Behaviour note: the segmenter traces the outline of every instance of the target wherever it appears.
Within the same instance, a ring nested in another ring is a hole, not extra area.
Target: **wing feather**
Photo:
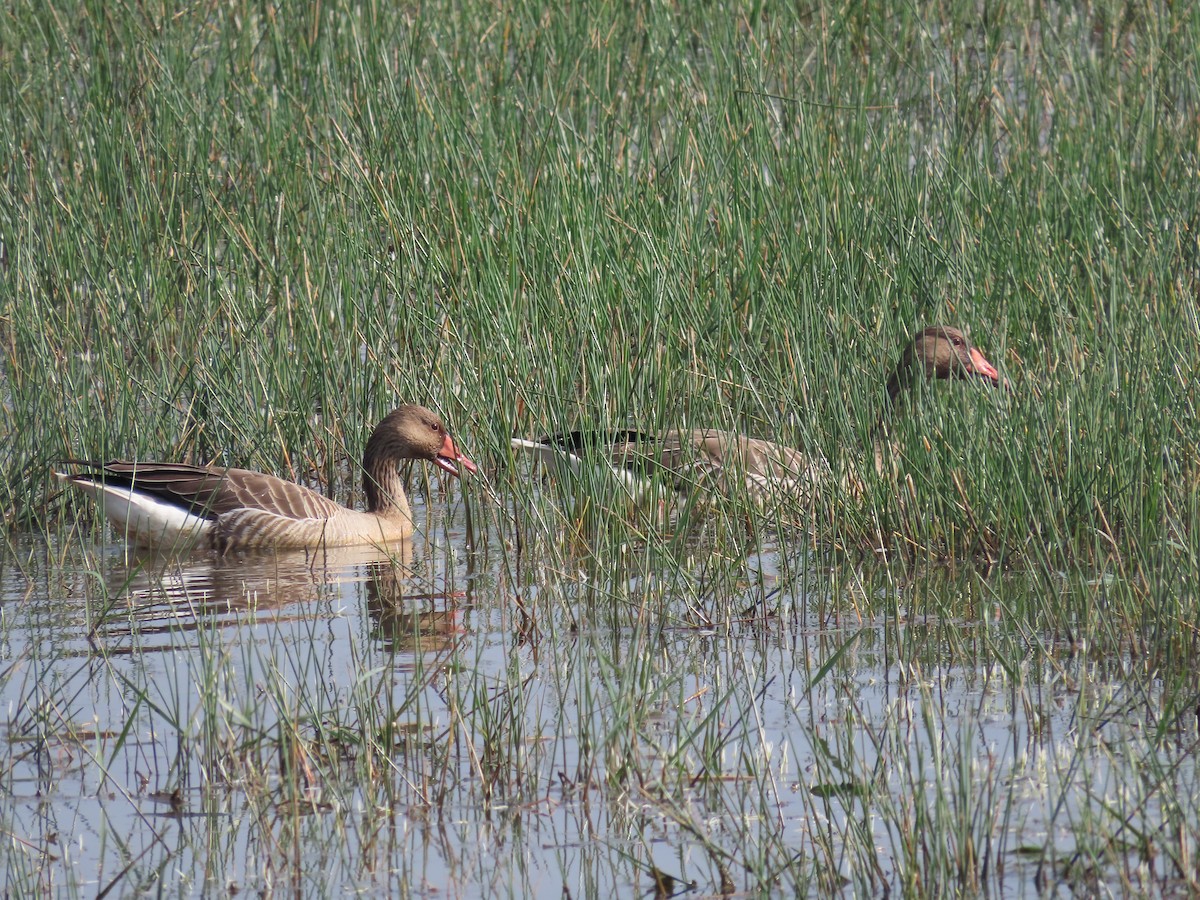
[[[126,487],[180,507],[195,515],[215,519],[237,510],[248,509],[260,510],[287,519],[328,518],[343,509],[339,504],[306,487],[273,476],[244,469],[196,466],[174,463],[112,461],[104,464],[81,464],[87,471],[76,477]]]

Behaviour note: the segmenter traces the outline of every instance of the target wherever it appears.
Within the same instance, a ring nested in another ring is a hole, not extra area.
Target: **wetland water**
[[[170,560],[128,557],[119,545],[23,536],[3,561],[0,632],[7,890],[177,894],[294,891],[317,896],[355,890],[445,896],[577,896],[764,891],[816,894],[951,884],[1021,897],[1066,887],[1149,886],[1169,876],[1170,861],[1143,854],[1144,837],[1195,813],[1194,721],[1173,740],[1156,740],[1145,712],[1156,698],[1130,695],[1124,675],[1132,660],[1097,660],[1059,636],[1016,633],[1003,621],[1012,597],[1030,589],[1012,577],[932,574],[902,584],[832,568],[776,539],[732,566],[740,616],[712,617],[703,577],[669,577],[635,552],[605,584],[594,569],[515,557],[494,534],[482,550],[468,550],[461,511],[417,507],[418,521],[434,521],[410,546],[323,554]],[[1192,832],[1181,829],[1179,853],[1194,854]]]

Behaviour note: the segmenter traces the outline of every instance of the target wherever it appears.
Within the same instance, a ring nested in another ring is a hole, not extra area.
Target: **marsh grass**
[[[915,555],[1011,554],[1047,546],[1060,559],[1105,554],[1163,528],[1167,460],[1177,460],[1184,487],[1195,480],[1195,314],[1187,314],[1196,254],[1187,237],[1195,191],[1183,125],[1193,86],[1183,77],[1157,83],[1119,59],[1135,36],[1187,72],[1191,54],[1170,54],[1182,31],[1148,17],[1139,30],[1061,13],[1032,34],[971,25],[947,10],[944,47],[903,15],[825,32],[808,20],[761,22],[753,32],[647,10],[606,23],[564,10],[542,19],[457,16],[451,34],[371,8],[325,14],[319,24],[215,10],[158,22],[131,17],[109,42],[67,19],[18,45],[25,81],[50,78],[36,60],[63,46],[74,94],[23,93],[8,115],[16,149],[7,193],[10,373],[13,472],[5,505],[17,520],[41,515],[24,490],[50,454],[173,453],[314,474],[325,484],[394,397],[429,400],[471,427],[482,449],[501,448],[507,431],[582,425],[648,428],[702,422],[779,436],[865,471],[868,500],[857,505],[838,493],[820,521],[849,545],[898,547]],[[1016,383],[1018,396],[916,451],[931,433],[925,414],[897,430],[908,451],[896,477],[872,478],[865,447],[881,412],[880,384],[905,333],[935,320],[969,323]],[[903,64],[886,36],[927,55],[925,68]],[[796,34],[818,37],[810,57],[789,52]],[[1109,104],[1079,84],[1121,85]],[[1095,140],[1129,118],[1115,149]],[[615,67],[609,53],[628,38],[636,48]],[[863,76],[845,62],[859,55],[879,61]],[[16,39],[32,24],[17,14],[7,21]],[[985,449],[970,440],[980,427],[995,431]],[[1162,98],[1133,116],[1134,96]],[[999,484],[1024,488],[997,506]],[[476,34],[484,51],[456,57]]]
[[[1017,890],[1090,889],[1114,875],[1128,891],[1196,889],[1195,655],[1200,596],[1200,375],[1197,6],[1025,6],[995,16],[975,4],[709,9],[684,5],[403,7],[325,3],[308,9],[207,2],[186,7],[16,2],[0,13],[0,505],[6,520],[0,636],[0,668],[13,696],[0,789],[28,800],[23,768],[61,791],[75,765],[118,795],[103,811],[102,886],[148,887],[170,866],[165,829],[126,821],[146,773],[177,821],[205,883],[319,889],[313,871],[342,886],[401,889],[441,859],[446,882],[482,893],[577,885],[582,893],[696,883],[704,890],[983,892]],[[373,423],[401,400],[436,407],[486,476],[450,486],[414,466],[422,529],[416,595],[463,598],[464,626],[440,606],[397,606],[386,585],[363,594],[369,632],[351,637],[352,677],[317,655],[328,609],[240,632],[150,623],[123,605],[139,572],[111,583],[115,558],[76,555],[105,534],[87,506],[56,488],[50,466],[60,458],[175,458],[269,469],[356,502],[362,444]],[[824,457],[835,477],[811,498],[747,513],[741,500],[636,510],[603,478],[547,483],[512,457],[508,438],[593,426],[601,430],[713,426],[773,438]],[[883,385],[906,336],[935,321],[963,325],[1013,385],[1010,393],[961,384],[921,385],[889,411]],[[8,892],[93,887],[70,863],[82,849],[0,802]],[[553,846],[557,872],[522,849]],[[973,710],[946,703],[966,681]],[[885,466],[873,464],[877,434],[887,436]]]

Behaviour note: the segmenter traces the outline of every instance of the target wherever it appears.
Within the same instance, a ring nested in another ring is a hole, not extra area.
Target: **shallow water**
[[[411,544],[380,551],[217,559],[128,558],[120,546],[24,536],[5,560],[0,581],[0,649],[6,890],[221,892],[229,890],[543,896],[760,890],[812,894],[952,885],[1013,895],[1089,889],[1109,882],[1155,886],[1169,867],[1138,851],[1140,836],[1195,813],[1194,725],[1175,742],[1149,739],[1146,711],[1155,698],[1129,695],[1124,662],[1053,649],[1054,635],[1015,635],[999,614],[1003,582],[933,575],[910,583],[865,582],[777,541],[717,569],[699,552],[699,573],[668,573],[635,552],[604,579],[592,567],[518,556],[494,533],[469,550],[459,509]],[[1193,832],[1183,829],[1179,853],[1194,857]],[[744,595],[715,603],[713,584]]]

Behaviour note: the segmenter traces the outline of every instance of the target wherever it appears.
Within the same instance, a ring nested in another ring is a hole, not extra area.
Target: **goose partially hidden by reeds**
[[[363,483],[367,511],[352,510],[302,485],[259,472],[242,469],[158,462],[116,461],[106,463],[70,462],[76,472],[54,472],[57,478],[91,496],[115,526],[134,543],[155,548],[209,548],[219,550],[297,549],[395,542],[410,537],[415,526],[397,466],[408,460],[426,460],[457,477],[461,467],[475,473],[476,465],[459,451],[441,419],[434,412],[414,404],[396,408],[376,425],[367,442],[363,459]]]
[[[612,433],[577,431],[546,436],[535,441],[513,437],[512,448],[535,456],[552,470],[586,472],[601,460],[608,464],[633,499],[640,499],[652,488],[652,476],[663,476],[678,490],[703,489],[736,496],[740,486],[730,479],[742,479],[746,491],[753,497],[804,495],[831,475],[826,460],[780,444],[734,432],[711,429],[694,429],[649,433],[629,430]],[[887,384],[888,406],[917,379],[979,379],[994,387],[1005,383],[996,369],[959,329],[947,326],[934,326],[923,329],[906,347]],[[875,435],[876,466],[881,465],[879,438]]]

